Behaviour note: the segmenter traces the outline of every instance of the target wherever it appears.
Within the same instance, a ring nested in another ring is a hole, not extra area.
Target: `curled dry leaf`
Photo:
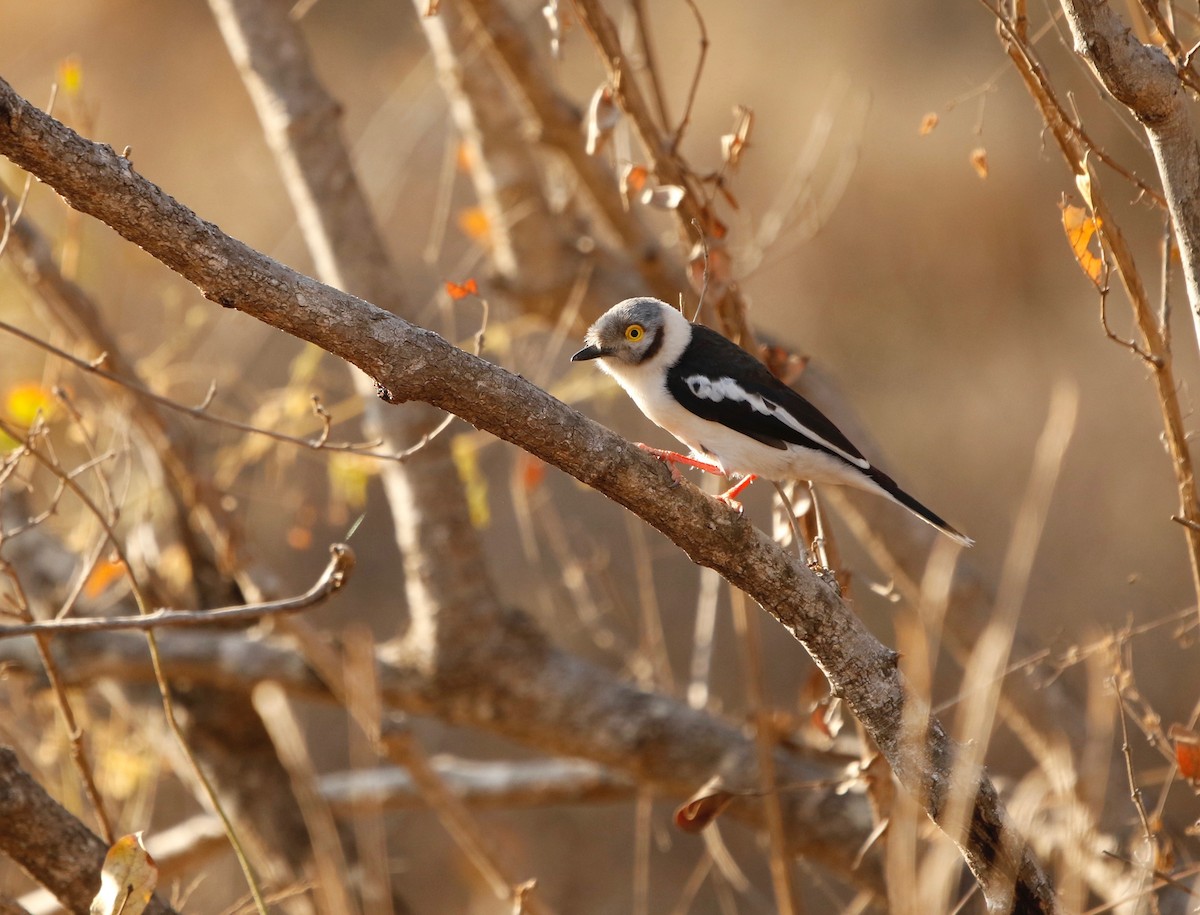
[[[645,166],[629,163],[622,168],[620,178],[620,190],[627,206],[635,198],[640,199],[641,193],[646,189],[650,174]]]
[[[682,201],[686,192],[683,187],[676,185],[661,185],[653,187],[647,187],[642,191],[641,200],[643,204],[663,209],[673,210],[677,208]]]
[[[694,834],[700,832],[713,822],[728,806],[736,795],[724,788],[721,777],[717,775],[710,779],[682,805],[675,811],[674,820],[677,827],[682,831]]]
[[[810,714],[810,723],[815,730],[830,741],[836,738],[844,725],[844,714],[841,700],[831,696],[826,696],[813,707]]]
[[[919,128],[919,136],[926,136],[932,132],[937,126],[940,120],[938,115],[934,112],[928,112],[922,119]]]
[[[141,915],[152,897],[157,881],[158,871],[157,866],[142,844],[141,831],[121,837],[113,844],[106,854],[101,875],[101,888],[90,905],[90,915]]]
[[[982,179],[986,179],[989,174],[989,167],[987,153],[985,147],[976,147],[970,154],[970,161],[978,176]]]
[[[787,385],[792,386],[797,382],[807,366],[809,357],[797,354],[787,348],[768,344],[760,346],[760,358],[775,377]]]
[[[734,116],[734,127],[732,132],[721,137],[722,156],[727,166],[731,169],[736,169],[739,164],[742,155],[748,145],[748,139],[752,128],[754,115],[752,110],[746,106],[736,105],[733,110]]]
[[[613,90],[608,84],[599,87],[593,94],[589,104],[585,120],[586,138],[586,151],[589,156],[593,156],[600,152],[611,137],[613,131],[620,119],[621,113],[615,101]]]
[[[537,886],[537,881],[534,877],[518,885],[513,888],[513,892],[512,909],[513,915],[521,915],[529,910],[526,904],[529,897],[535,890]]]

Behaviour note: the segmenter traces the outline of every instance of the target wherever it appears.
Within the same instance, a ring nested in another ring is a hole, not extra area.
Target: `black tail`
[[[872,465],[866,471],[867,476],[875,483],[885,495],[949,537],[964,546],[969,547],[974,544],[974,540],[960,532],[935,513],[900,488],[893,479]]]

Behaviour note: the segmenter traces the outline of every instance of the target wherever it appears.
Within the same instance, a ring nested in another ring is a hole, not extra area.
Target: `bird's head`
[[[607,311],[588,330],[585,339],[586,346],[570,358],[574,362],[601,359],[610,364],[621,363],[630,366],[640,365],[652,359],[661,350],[665,336],[667,323],[673,314],[679,320],[687,321],[667,304],[657,299],[641,297],[624,300]]]

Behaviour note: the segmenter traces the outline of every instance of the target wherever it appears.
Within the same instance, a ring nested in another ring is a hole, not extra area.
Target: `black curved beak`
[[[589,345],[577,352],[572,356],[570,361],[574,362],[587,361],[603,357],[605,353],[602,348],[595,345]]]

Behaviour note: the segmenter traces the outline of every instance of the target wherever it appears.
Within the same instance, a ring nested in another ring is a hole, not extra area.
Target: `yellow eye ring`
[[[643,327],[638,324],[630,324],[625,331],[625,336],[628,341],[635,342],[643,338],[645,332]]]

